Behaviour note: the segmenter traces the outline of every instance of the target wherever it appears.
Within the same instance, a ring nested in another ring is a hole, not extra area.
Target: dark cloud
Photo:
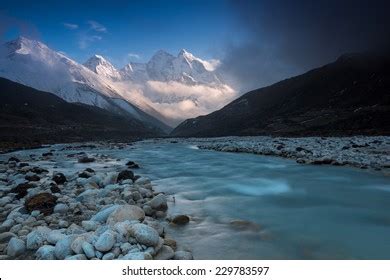
[[[247,0],[230,2],[243,32],[249,32],[249,39],[241,45],[229,45],[223,62],[222,71],[236,81],[241,91],[252,89],[267,85],[287,77],[299,74],[332,61],[344,53],[365,51],[389,46],[390,32],[390,18],[388,14],[390,6],[390,0],[358,0],[354,1],[346,0],[319,0],[315,1],[301,0],[290,1],[274,0],[263,0],[253,1]]]

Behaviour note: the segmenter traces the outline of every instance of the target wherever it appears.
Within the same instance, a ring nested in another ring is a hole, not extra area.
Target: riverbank
[[[178,227],[189,222],[187,215],[171,217],[167,214],[168,202],[172,197],[156,192],[150,179],[136,175],[142,166],[131,160],[131,150],[126,160],[106,155],[103,151],[131,149],[132,144],[83,143],[79,145],[55,145],[43,148],[0,155],[0,259],[128,259],[192,259],[192,252],[187,248],[177,243],[167,232],[167,227]]]
[[[268,137],[259,136],[257,137],[231,137],[209,138],[185,138],[170,139],[171,142],[187,143],[195,145],[201,149],[205,149],[226,152],[237,152],[276,156],[293,159],[298,163],[304,164],[325,165],[348,166],[364,169],[369,169],[379,171],[390,177],[390,136],[385,136],[363,137],[364,136],[346,137],[304,137],[300,138]]]

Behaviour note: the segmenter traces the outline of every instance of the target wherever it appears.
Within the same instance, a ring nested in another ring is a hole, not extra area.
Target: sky
[[[77,61],[82,62],[95,53],[107,57],[114,65],[121,67],[130,61],[146,62],[159,48],[176,55],[182,47],[203,59],[217,59],[221,60],[220,73],[241,92],[271,84],[333,61],[344,53],[383,49],[389,46],[390,32],[389,1],[383,0],[294,0],[246,0],[242,1],[212,0],[120,1],[116,0],[104,1],[39,1],[13,1],[3,0],[0,7],[0,40],[5,41],[21,35],[40,40],[55,50],[61,51]]]
[[[224,41],[237,33],[234,23],[228,18],[232,17],[229,3],[225,1],[189,1],[92,1],[88,0],[78,1],[36,1],[2,1],[0,8],[0,17],[3,27],[0,31],[3,41],[12,39],[21,33],[44,42],[53,49],[62,51],[74,59],[83,62],[93,54],[97,53],[109,58],[116,66],[122,66],[130,61],[146,62],[156,51],[162,49],[175,54],[184,48],[205,59],[213,58]]]

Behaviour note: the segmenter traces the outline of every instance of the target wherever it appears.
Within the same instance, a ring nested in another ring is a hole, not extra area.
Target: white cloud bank
[[[144,90],[144,95],[153,107],[167,118],[168,118],[171,125],[176,125],[186,119],[208,114],[221,108],[236,97],[236,92],[230,87],[226,85],[216,87],[203,85],[187,85],[177,82],[172,81],[170,82],[148,81],[145,89]]]

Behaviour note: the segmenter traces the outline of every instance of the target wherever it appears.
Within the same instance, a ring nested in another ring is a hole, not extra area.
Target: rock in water
[[[16,237],[12,238],[11,239],[8,244],[7,251],[7,255],[11,256],[12,257],[17,257],[21,255],[26,251],[26,247],[24,241],[18,238],[14,238]]]
[[[26,175],[25,178],[27,181],[39,181],[41,179],[38,175],[34,174],[32,175]]]
[[[241,220],[234,220],[230,222],[230,224],[234,229],[239,230],[244,230],[259,231],[261,227],[257,224],[249,221]]]
[[[80,157],[78,160],[79,163],[90,163],[95,161],[95,158],[90,157],[86,156],[82,156],[84,157]]]
[[[154,209],[154,210],[159,211],[165,211],[168,209],[166,196],[165,195],[160,193],[148,202],[148,205]]]
[[[117,178],[117,182],[121,182],[121,181],[129,179],[134,180],[134,173],[130,170],[124,170],[120,172],[119,173]]]
[[[123,205],[118,208],[113,212],[110,215],[107,220],[108,225],[109,224],[114,224],[118,222],[122,222],[127,220],[134,221],[132,220],[137,220],[141,222],[143,221],[145,217],[145,213],[144,212],[140,207],[132,205]]]
[[[138,242],[147,246],[151,246],[155,247],[159,242],[159,235],[157,231],[151,227],[144,224],[135,224],[130,227],[130,234],[134,237],[135,237]]]
[[[57,198],[57,197],[49,193],[40,193],[26,200],[25,205],[26,208],[30,213],[35,210],[39,210],[42,213],[46,215],[53,213],[53,210],[56,204]]]
[[[175,216],[172,220],[172,224],[173,223],[177,225],[184,225],[188,223],[189,223],[190,219],[187,215],[179,215]]]
[[[115,233],[109,230],[108,230],[101,234],[95,244],[95,248],[99,251],[101,252],[105,252],[110,251],[114,244],[115,244],[116,238]]]
[[[52,180],[58,184],[64,184],[67,180],[64,174],[62,173],[57,173],[53,176]]]

